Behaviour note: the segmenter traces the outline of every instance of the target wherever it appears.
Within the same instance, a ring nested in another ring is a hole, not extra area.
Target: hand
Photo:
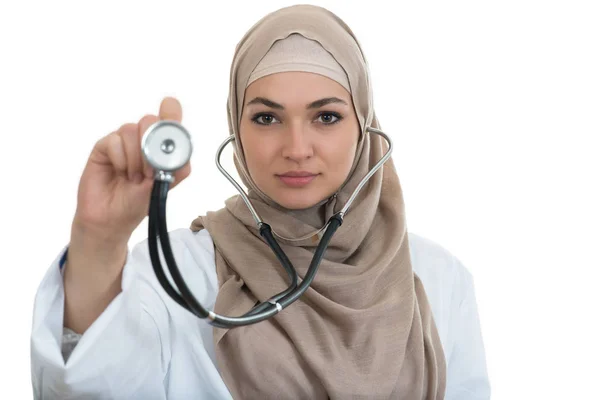
[[[143,156],[141,144],[144,133],[150,126],[159,120],[173,120],[181,123],[182,115],[181,104],[174,98],[166,96],[161,103],[158,115],[146,115],[136,123],[128,123],[98,141],[94,147],[81,177],[78,192],[77,207],[73,223],[73,232],[85,232],[87,242],[101,241],[105,243],[98,243],[99,248],[109,244],[126,244],[134,231],[148,213],[150,197],[154,181],[154,172]],[[175,181],[171,184],[170,190],[191,174],[191,166],[189,162],[174,173]]]

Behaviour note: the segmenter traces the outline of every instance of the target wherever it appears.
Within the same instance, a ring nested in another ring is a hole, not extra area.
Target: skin
[[[353,163],[360,132],[358,120],[353,106],[351,94],[339,83],[322,75],[305,72],[282,72],[260,78],[246,88],[240,126],[240,137],[249,172],[256,185],[266,194],[284,208],[296,210],[309,208],[334,194],[346,180]],[[283,182],[280,177],[289,171],[306,171],[317,175],[311,182],[301,187],[291,187]]]

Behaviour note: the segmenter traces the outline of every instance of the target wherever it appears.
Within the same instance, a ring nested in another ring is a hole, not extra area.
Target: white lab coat
[[[64,295],[62,271],[66,246],[60,252],[48,270],[38,289],[35,300],[31,341],[31,362],[33,391],[36,399],[171,399],[231,399],[230,395],[217,369],[212,337],[212,327],[179,306],[164,292],[153,272],[146,239],[129,251],[122,279],[122,291],[81,337],[65,363],[62,353]],[[443,346],[447,365],[447,400],[458,399],[463,400],[490,399],[490,389],[472,276],[456,257],[431,240],[409,233],[410,252],[413,268],[423,282]],[[213,243],[206,229],[196,233],[186,229],[178,229],[169,233],[175,259],[188,285],[199,301],[207,308],[213,309],[218,289]]]

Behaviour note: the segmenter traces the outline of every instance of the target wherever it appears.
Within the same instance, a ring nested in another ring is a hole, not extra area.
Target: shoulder
[[[176,239],[181,241],[189,250],[191,254],[199,260],[209,257],[214,265],[214,244],[210,233],[205,229],[195,232],[188,228],[183,228],[172,231],[172,233]]]
[[[456,280],[471,280],[471,274],[459,258],[439,243],[421,235],[410,232],[408,234],[411,259],[414,272],[422,279],[441,281],[447,284],[457,283]]]
[[[195,232],[188,228],[180,228],[169,231],[169,243],[178,269],[192,292],[201,303],[209,305],[214,304],[214,298],[218,288],[213,240],[206,230]],[[135,245],[130,256],[136,272],[150,281],[158,288],[159,284],[153,269],[149,252],[148,237]],[[162,289],[158,291],[170,306],[176,304]],[[164,271],[168,270],[164,257],[160,257]],[[162,249],[159,245],[159,253],[162,253]]]
[[[177,262],[189,263],[189,261],[194,261],[199,264],[203,264],[207,262],[214,264],[214,247],[212,239],[208,231],[204,230],[194,232],[188,228],[180,228],[169,231],[169,241],[175,258]],[[134,246],[133,252],[143,254],[149,261],[148,248],[148,238],[146,238]]]
[[[446,248],[439,243],[424,236],[409,232],[408,234],[411,259],[413,270],[422,281],[428,295],[438,297],[441,295],[452,296],[451,290],[471,279],[471,274],[461,261]]]
[[[474,278],[468,268],[459,257],[440,244],[428,238],[409,232],[409,245],[413,270],[422,281],[430,302],[435,302],[434,306],[438,309],[437,312],[441,314],[440,310],[445,308],[448,318],[453,314],[463,312],[466,307],[476,307]]]
[[[446,351],[451,350],[453,343],[452,324],[460,313],[460,308],[465,298],[470,297],[473,291],[471,274],[459,259],[441,244],[423,236],[413,233],[409,233],[409,245],[413,270],[423,284],[443,344]]]

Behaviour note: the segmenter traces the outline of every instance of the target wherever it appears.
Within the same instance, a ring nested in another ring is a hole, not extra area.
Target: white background
[[[436,241],[461,259],[474,276],[494,399],[587,399],[597,394],[600,350],[598,278],[600,263],[599,159],[600,109],[600,13],[596,1],[534,1],[370,2],[327,1],[315,2],[337,13],[355,32],[366,53],[372,73],[376,109],[383,127],[396,142],[394,158],[405,196],[409,230]],[[182,1],[102,1],[95,2],[33,1],[3,2],[0,8],[0,94],[2,187],[1,192],[2,258],[0,387],[14,392],[10,399],[31,397],[29,362],[29,340],[34,296],[39,283],[53,259],[69,239],[79,177],[95,141],[127,122],[137,122],[145,113],[156,113],[163,95],[176,95],[184,107],[184,123],[196,139],[192,176],[169,194],[168,229],[187,227],[196,216],[219,208],[234,191],[213,165],[214,151],[227,134],[226,107],[229,68],[235,45],[247,29],[265,14],[293,1],[214,2]],[[147,236],[145,220],[133,235],[131,246]]]

